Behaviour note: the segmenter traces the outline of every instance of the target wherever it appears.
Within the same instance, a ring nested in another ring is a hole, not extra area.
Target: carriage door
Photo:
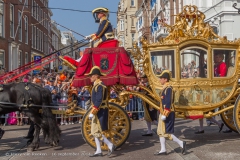
[[[185,48],[180,51],[180,88],[179,88],[175,97],[175,104],[179,106],[179,107],[184,106],[198,106],[209,105],[210,103],[210,88],[206,86],[204,86],[204,81],[206,81],[209,76],[207,69],[207,49],[202,47],[197,46],[199,47],[189,47]]]

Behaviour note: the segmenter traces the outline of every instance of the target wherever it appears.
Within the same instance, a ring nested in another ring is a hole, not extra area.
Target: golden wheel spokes
[[[119,106],[118,106],[115,104],[111,105],[110,103],[109,110],[109,130],[104,132],[104,135],[113,143],[117,146],[117,147],[121,145],[125,142],[129,135],[131,127],[130,120],[126,112]],[[84,120],[82,129],[83,131],[82,132],[87,143],[89,143],[92,147],[96,147],[95,140],[93,136],[91,134],[91,120],[88,119],[88,115],[90,114],[90,110],[89,113],[88,111],[84,117]],[[108,150],[108,146],[103,143],[102,142],[101,147],[104,150]]]
[[[234,112],[233,114],[233,109],[229,109],[231,110],[227,110],[226,112],[221,113],[221,117],[225,124],[231,129],[236,131],[236,128],[233,120],[233,116]],[[233,103],[235,102],[234,99],[229,100],[232,102],[230,103],[228,103],[221,107],[224,108],[228,107],[235,104]]]

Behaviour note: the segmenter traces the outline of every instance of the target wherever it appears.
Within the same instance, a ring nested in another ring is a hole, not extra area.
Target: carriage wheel
[[[224,123],[227,127],[235,132],[238,132],[235,126],[234,122],[233,113],[233,109],[229,109],[231,110],[228,110],[220,114],[221,116],[221,118]],[[236,101],[236,97],[235,97],[228,102],[228,103],[221,107],[221,108],[225,108],[229,106],[234,105],[235,101]]]
[[[124,144],[128,138],[131,130],[131,124],[130,119],[128,115],[124,109],[120,106],[114,103],[109,103],[109,129],[106,133],[105,135],[110,141],[114,143],[114,144],[117,148]],[[91,119],[90,121],[88,117],[89,115],[91,110],[88,110],[84,116],[83,118],[82,125],[82,135],[84,139],[91,147],[96,148],[96,144],[95,143],[94,138],[91,134]],[[102,149],[103,150],[108,150],[108,147],[103,142],[101,147]]]
[[[239,95],[235,103],[233,111],[233,118],[236,129],[238,132],[239,134],[240,132],[240,95]]]

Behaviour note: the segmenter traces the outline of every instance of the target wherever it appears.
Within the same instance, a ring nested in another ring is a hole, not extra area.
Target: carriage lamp
[[[235,7],[237,6],[237,3],[234,3],[233,5],[233,9],[234,8],[238,10],[238,14],[240,14],[240,8]]]

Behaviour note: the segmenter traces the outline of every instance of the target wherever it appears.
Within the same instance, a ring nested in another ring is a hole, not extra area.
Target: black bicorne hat
[[[168,70],[164,70],[159,76],[159,78],[166,78],[167,80],[171,80],[172,76],[171,78],[171,72]]]
[[[94,9],[92,12],[92,13],[96,23],[99,23],[100,22],[100,18],[99,20],[97,14],[100,13],[104,13],[107,18],[109,17],[109,10],[108,9],[103,7],[101,7]]]
[[[88,74],[84,74],[88,76],[95,75],[104,76],[107,74],[102,73],[100,68],[98,66],[94,66],[94,68],[93,66],[91,70]]]

